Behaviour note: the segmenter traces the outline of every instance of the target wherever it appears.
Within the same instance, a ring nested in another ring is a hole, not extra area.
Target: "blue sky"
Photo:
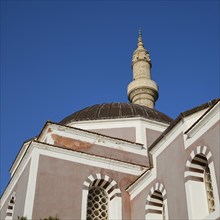
[[[145,47],[149,51],[152,62],[152,78],[159,86],[159,98],[156,104],[156,109],[174,118],[184,111],[213,99],[219,97],[219,7],[219,1],[209,0],[195,1],[86,1],[1,1],[1,159],[1,170],[0,191],[3,192],[9,180],[9,175],[8,171],[24,141],[38,135],[47,120],[58,122],[69,114],[88,106],[99,103],[118,102],[127,102],[127,85],[132,79],[131,61],[133,52],[136,48],[139,27],[143,29],[143,39]]]

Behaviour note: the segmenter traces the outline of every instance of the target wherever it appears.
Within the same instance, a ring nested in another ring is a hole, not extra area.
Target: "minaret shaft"
[[[152,80],[151,79],[151,61],[149,55],[147,51],[144,47],[142,40],[142,35],[140,31],[139,33],[138,42],[138,46],[136,50],[134,51],[133,55],[132,64],[133,76],[133,80],[128,86],[128,97],[129,101],[135,104],[138,104],[146,106],[150,108],[154,108],[155,102],[157,100],[158,96],[158,88],[156,83]]]
[[[148,63],[144,60],[140,60],[134,64],[133,65],[132,67],[133,71],[133,80],[135,80],[139,78],[143,78],[150,79],[151,77],[150,71],[150,67],[149,63]]]

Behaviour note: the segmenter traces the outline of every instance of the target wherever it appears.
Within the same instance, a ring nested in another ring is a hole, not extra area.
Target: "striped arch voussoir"
[[[10,199],[8,203],[8,207],[6,213],[6,218],[4,219],[8,220],[12,220],[14,209],[16,197],[16,192],[13,192],[11,195]]]
[[[145,216],[147,217],[148,214],[152,213],[156,214],[160,214],[162,213],[163,201],[166,200],[167,196],[165,188],[162,183],[156,183],[151,189],[147,197],[145,209]]]
[[[164,201],[166,198],[166,190],[162,183],[157,183],[151,188],[150,192],[147,197],[147,204],[149,202],[151,197],[154,193],[156,191],[162,192],[161,193]]]
[[[204,168],[208,161],[208,165],[209,164],[213,161],[212,158],[212,153],[208,149],[206,146],[198,146],[190,153],[189,158],[186,162],[185,169],[184,178],[185,176],[185,182],[187,182],[189,180],[197,181],[199,182],[203,182],[204,174],[203,176],[204,170]],[[205,164],[205,160],[203,163],[203,158],[204,158],[207,160]],[[195,160],[196,156],[198,158],[196,162]]]
[[[85,180],[83,184],[83,188],[86,190],[88,190],[92,187],[97,186],[104,188],[108,194],[110,199],[111,200],[116,197],[121,197],[121,191],[118,186],[117,182],[109,177],[110,176],[99,174],[92,174]]]

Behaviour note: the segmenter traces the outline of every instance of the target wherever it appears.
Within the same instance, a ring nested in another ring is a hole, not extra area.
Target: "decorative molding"
[[[143,174],[144,171],[147,170],[147,167],[142,166],[125,162],[104,157],[94,155],[83,152],[80,152],[50,145],[48,144],[34,141],[33,143],[35,147],[39,148],[40,150],[38,154],[52,157],[70,161],[82,164],[106,169],[129,174],[137,176]]]
[[[156,161],[158,156],[182,133],[183,135],[184,129],[184,124],[187,123],[182,120],[180,120],[171,131],[158,142],[150,151],[152,155],[152,159],[154,168],[153,168],[149,171],[147,171],[134,182],[127,190],[130,194],[131,195],[131,199],[135,198],[146,186],[156,178],[157,174],[157,165]],[[186,140],[183,138],[184,139],[185,149],[192,144],[195,140],[206,132],[212,126],[219,121],[219,119],[220,115],[216,114],[214,118],[211,119],[211,121],[207,122],[206,127],[201,127],[202,131],[196,133],[193,138],[190,138]],[[212,161],[211,152],[209,153],[207,152],[207,148],[208,147],[204,146],[202,147],[198,147],[191,155],[191,159],[193,156],[193,154],[202,153],[206,155],[209,163]],[[210,113],[214,116],[213,114],[218,112],[217,111],[219,107],[219,103],[205,116],[207,117]],[[185,172],[185,175],[190,176],[189,173]],[[187,164],[190,163],[190,159],[187,163]]]
[[[166,137],[165,137],[154,146],[150,151],[150,152],[152,155],[153,166],[149,171],[149,169],[142,175],[130,186],[126,189],[129,192],[131,200],[133,199],[157,177],[157,164],[156,162],[157,158],[169,145],[171,143],[181,134],[183,133],[183,129],[182,122],[181,120],[167,135]]]
[[[129,141],[104,135],[94,132],[71,127],[67,126],[65,126],[50,122],[48,122],[41,133],[42,134],[38,137],[38,141],[42,142],[46,142],[47,132],[44,131],[50,131],[48,134],[56,134],[81,141],[90,143],[94,145],[102,145],[103,147],[107,147],[123,151],[146,156],[146,149],[144,149],[143,144],[136,143]],[[50,144],[54,144],[52,143],[47,143]]]
[[[30,144],[29,144],[27,149],[26,149],[24,154],[23,154],[21,159],[19,160],[19,164],[17,164],[17,167],[13,174],[13,175],[10,180],[3,194],[2,195],[0,205],[0,209],[1,209],[12,192],[17,182],[22,174],[22,173],[31,159],[31,151],[34,149],[30,147],[32,145]]]
[[[27,185],[26,197],[25,200],[24,208],[24,212],[23,216],[26,216],[28,219],[32,219],[32,215],[34,204],[35,192],[37,180],[38,167],[39,161],[39,149],[35,148],[32,151],[31,157],[31,161],[29,173]]]
[[[184,142],[185,140],[185,149],[186,149],[190,146],[200,137],[204,134],[212,127],[217,123],[220,121],[220,102],[219,102],[212,108],[207,110],[188,130],[184,133],[185,135]]]
[[[166,129],[169,125],[169,124],[164,123],[157,121],[155,121],[140,117],[135,117],[133,118],[128,118],[114,119],[110,119],[90,121],[81,121],[71,122],[68,126],[74,127],[78,127],[84,129],[92,129],[119,128],[124,128],[134,126],[139,122],[141,121],[147,128],[155,130],[162,131]]]
[[[220,107],[220,102],[218,103],[214,106],[210,108],[203,114],[202,115],[186,132],[185,133],[188,137],[189,138],[193,137],[198,131],[199,130],[206,124],[216,115],[217,115],[219,120],[220,120],[220,115],[216,113],[219,113]]]
[[[20,149],[19,153],[17,154],[16,158],[13,163],[9,171],[11,175],[11,177],[13,176],[15,172],[18,167],[18,166],[20,163],[28,148],[32,140],[25,142]]]

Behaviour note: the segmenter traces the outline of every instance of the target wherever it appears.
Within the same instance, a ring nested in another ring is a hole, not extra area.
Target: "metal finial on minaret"
[[[156,83],[152,80],[151,79],[151,62],[150,57],[148,52],[144,47],[144,45],[142,39],[142,31],[140,28],[138,36],[138,43],[137,48],[134,52],[133,55],[132,64],[133,76],[133,80],[128,86],[128,97],[129,101],[135,104],[138,104],[146,106],[150,108],[154,108],[155,103],[158,97],[158,88]]]
[[[138,41],[141,40],[142,42],[142,29],[140,27],[138,37]]]
[[[142,40],[142,30],[140,27],[138,35],[138,47],[143,47],[144,46]]]

